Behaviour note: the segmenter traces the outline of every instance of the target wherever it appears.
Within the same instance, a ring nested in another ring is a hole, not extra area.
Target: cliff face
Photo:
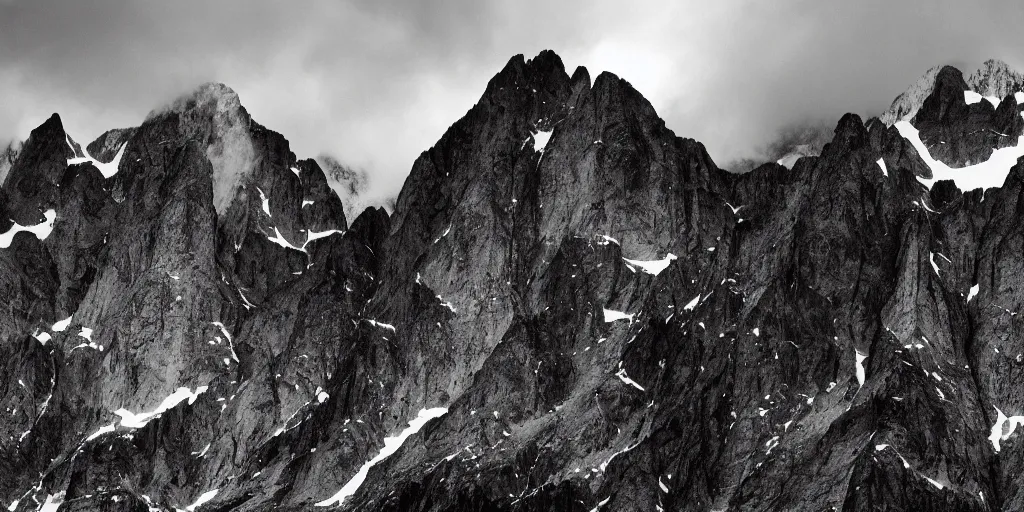
[[[970,103],[963,75],[951,68],[939,70],[913,118],[892,124],[845,115],[820,155],[735,175],[720,171],[699,142],[675,136],[630,83],[606,72],[592,80],[583,67],[569,75],[554,52],[515,57],[491,80],[479,102],[416,160],[392,214],[368,208],[348,226],[343,207],[314,160],[297,161],[284,138],[252,121],[229,88],[209,84],[131,129],[111,131],[85,148],[66,135],[57,115],[31,133],[0,192],[0,233],[20,230],[0,252],[0,329],[1,371],[0,496],[11,510],[299,510],[335,507],[363,510],[1015,510],[1023,508],[1024,342],[1015,333],[1024,297],[1023,234],[1018,214],[1024,168],[1012,157],[1024,124],[1015,98]],[[1006,176],[1001,188],[960,191],[935,162],[955,168],[990,160],[962,170]]]

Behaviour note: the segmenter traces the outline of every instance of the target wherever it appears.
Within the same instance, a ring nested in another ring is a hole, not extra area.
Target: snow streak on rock
[[[604,314],[604,321],[607,323],[614,322],[620,320],[628,320],[632,322],[635,315],[626,313],[620,311],[612,310],[606,308],[603,310]]]
[[[859,351],[855,351],[855,355],[856,377],[858,381],[859,386],[863,387],[866,377],[866,371],[863,364],[867,357],[867,354],[863,354]]]
[[[180,387],[174,392],[168,396],[152,411],[139,413],[134,413],[123,408],[116,410],[115,414],[121,417],[121,426],[131,428],[142,428],[151,420],[168,410],[187,400],[190,405],[194,403],[198,396],[207,390],[208,386],[200,386],[194,392],[186,387]]]
[[[441,417],[448,412],[447,408],[421,409],[416,418],[410,421],[408,427],[394,437],[385,437],[384,446],[377,456],[366,462],[352,478],[339,491],[329,498],[314,505],[320,507],[325,507],[333,505],[339,506],[343,504],[345,500],[356,492],[368,475],[370,468],[396,452],[408,438],[418,432],[426,423],[432,419]]]

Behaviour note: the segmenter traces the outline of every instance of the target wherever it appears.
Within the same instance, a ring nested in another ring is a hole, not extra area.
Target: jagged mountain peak
[[[587,68],[581,65],[576,68],[571,76],[570,81],[574,87],[578,84],[581,84],[587,88],[590,88],[592,83],[590,74]]]
[[[1024,89],[1024,74],[1012,68],[1005,62],[995,59],[990,59],[968,77],[967,82],[970,89],[985,97],[991,97],[1002,99],[1008,95],[1013,94]]]
[[[923,102],[932,92],[937,77],[944,66],[936,66],[929,69],[904,92],[897,96],[887,111],[882,114],[879,119],[887,126],[891,126],[899,121],[913,118]]]
[[[253,120],[243,106],[237,93],[229,87],[221,83],[210,82],[201,85],[189,92],[180,96],[165,106],[152,111],[146,116],[145,124],[172,115],[177,117],[180,128],[185,137],[207,142],[212,142],[221,137],[231,137],[231,132],[240,132],[248,130]]]
[[[564,65],[560,57],[553,50],[543,50],[534,57],[527,60],[523,54],[515,55],[509,59],[504,67],[492,78],[491,82],[498,87],[514,86],[528,84],[534,84],[542,82],[544,77],[552,77],[559,81],[566,73]],[[568,75],[563,77],[567,79]]]
[[[174,100],[164,107],[152,111],[146,118],[145,123],[152,123],[171,116],[177,117],[179,130],[183,139],[198,141],[205,146],[207,156],[213,165],[214,173],[214,205],[218,214],[223,214],[234,198],[243,179],[251,173],[255,162],[255,151],[250,131],[252,119],[242,105],[237,93],[225,84],[209,82],[204,84]]]
[[[31,131],[27,142],[35,141],[40,142],[50,139],[60,139],[66,137],[66,133],[61,116],[55,112],[48,117],[44,122]],[[76,156],[73,153],[70,157]],[[74,148],[69,149],[73,152]]]
[[[934,81],[933,88],[941,86],[953,86],[964,90],[968,89],[963,72],[959,69],[950,65],[944,65],[939,67],[939,69],[935,76]]]
[[[1024,76],[1001,60],[989,59],[968,77],[964,76],[963,72],[954,66],[944,65],[932,67],[904,92],[897,96],[887,111],[880,116],[880,120],[887,126],[891,126],[897,122],[914,119],[926,100],[938,86],[944,84],[951,90],[958,88],[962,91],[970,91],[979,95],[995,105],[1008,96],[1024,90]]]
[[[186,114],[193,111],[197,111],[211,116],[219,114],[232,114],[237,115],[243,108],[238,94],[228,86],[222,83],[208,82],[200,85],[190,91],[179,96],[163,107],[155,109],[147,115],[146,120],[168,113]]]
[[[39,212],[51,207],[58,201],[59,192],[57,187],[70,160],[78,156],[82,148],[70,138],[65,131],[61,117],[55,112],[33,130],[17,152],[17,158],[13,160],[2,185],[9,190],[19,190],[18,194],[11,195],[7,205],[11,213],[11,218],[18,222],[37,219]]]

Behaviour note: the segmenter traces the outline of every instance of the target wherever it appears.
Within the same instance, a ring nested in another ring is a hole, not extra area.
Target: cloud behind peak
[[[512,55],[535,56],[541,49],[554,48],[569,70],[584,64],[594,78],[607,69],[627,80],[648,99],[677,134],[702,141],[718,163],[756,155],[784,128],[812,119],[838,120],[845,111],[875,116],[931,66],[953,63],[967,74],[991,57],[1021,70],[1024,50],[1015,21],[1024,19],[1024,4],[1005,0],[986,2],[815,2],[807,0],[695,2],[641,1],[628,8],[609,0],[558,2],[482,2],[473,0],[308,2],[299,6],[266,0],[182,1],[173,2],[8,0],[0,3],[0,81],[0,140],[19,140],[56,110],[70,131],[78,140],[90,140],[111,127],[138,125],[150,111],[208,81],[223,82],[235,90],[253,119],[285,135],[300,159],[325,153],[369,174],[366,198],[395,196],[416,156],[432,144],[479,99],[488,81]]]

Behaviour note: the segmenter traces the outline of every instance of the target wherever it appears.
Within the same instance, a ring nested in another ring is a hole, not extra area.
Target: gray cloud
[[[488,79],[516,52],[531,56],[545,48],[555,49],[569,68],[586,64],[594,77],[601,69],[616,72],[644,93],[677,134],[702,140],[718,163],[752,155],[770,143],[781,128],[812,119],[834,122],[844,113],[879,114],[895,96],[932,65],[950,63],[968,71],[992,56],[1024,69],[1024,41],[1017,36],[1024,5],[1015,0],[966,3],[947,1],[896,2],[876,0],[844,2],[802,0],[705,2],[640,1],[626,4],[606,0],[486,2],[476,0],[307,2],[297,4],[263,0],[103,1],[3,0],[0,9],[0,139],[23,138],[52,112],[60,112],[73,137],[89,141],[106,129],[139,124],[147,112],[205,81],[221,81],[233,87],[255,120],[286,135],[300,158],[326,153],[371,175],[367,198],[395,195],[416,156],[428,147],[479,98]]]

